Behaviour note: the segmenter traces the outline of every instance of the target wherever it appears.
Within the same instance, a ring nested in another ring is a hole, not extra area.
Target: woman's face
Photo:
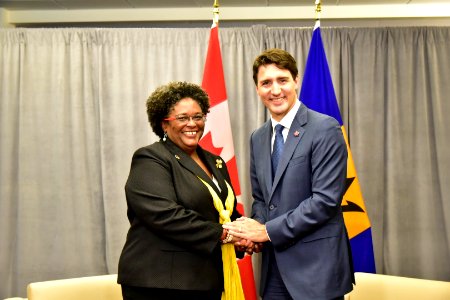
[[[173,106],[166,119],[163,121],[162,126],[168,137],[173,142],[184,151],[189,154],[195,151],[199,141],[203,134],[205,125],[205,118],[200,106],[196,101],[191,98],[183,98]]]

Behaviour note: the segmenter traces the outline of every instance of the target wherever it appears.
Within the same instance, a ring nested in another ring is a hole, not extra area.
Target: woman
[[[206,117],[210,107],[208,96],[198,85],[184,82],[173,82],[155,89],[147,101],[147,112],[149,121],[154,132],[162,139],[151,145],[138,149],[133,155],[129,177],[125,187],[130,227],[119,261],[118,283],[122,285],[123,299],[203,299],[207,300],[220,299],[224,288],[223,266],[234,270],[232,281],[237,284],[237,293],[242,294],[236,263],[233,243],[238,241],[223,229],[221,223],[235,219],[240,216],[236,209],[236,199],[230,184],[230,179],[224,160],[202,149],[198,144],[204,130]],[[221,256],[228,252],[231,246],[234,258],[224,260],[228,261],[228,265],[223,264]],[[226,251],[222,251],[225,243],[229,243]],[[225,216],[232,211],[232,215]]]

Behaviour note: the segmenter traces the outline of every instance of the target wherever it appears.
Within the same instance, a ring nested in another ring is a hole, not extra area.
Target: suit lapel
[[[266,175],[265,180],[267,191],[271,191],[272,187],[272,177],[271,154],[271,143],[272,129],[271,122],[270,120],[265,123],[265,127],[262,132],[260,149],[256,150],[261,154],[259,155],[255,155],[255,159],[261,159],[263,168],[262,173]]]
[[[212,173],[216,179],[220,187],[220,192],[216,185],[209,176],[207,176],[208,180],[207,182],[211,185],[222,200],[226,199],[227,193],[227,188],[225,183],[225,179],[220,169],[224,168],[226,163],[222,159],[212,155],[198,146],[198,151],[199,155]]]
[[[307,109],[305,105],[301,105],[290,127],[286,141],[284,147],[283,152],[278,165],[277,171],[274,178],[272,187],[269,199],[271,199],[273,193],[282,176],[285,171],[288,164],[293,154],[305,131],[304,126],[307,122]]]
[[[221,197],[221,193],[214,182],[194,160],[171,141],[168,139],[164,144],[167,148],[177,160],[181,166],[188,170],[195,175],[199,177],[210,185],[216,192]],[[218,181],[220,186],[223,192],[222,184],[226,188],[224,182],[222,183],[223,178],[217,170],[215,165],[216,163],[213,157],[203,150],[202,148],[198,147],[197,150],[201,158],[211,171]]]

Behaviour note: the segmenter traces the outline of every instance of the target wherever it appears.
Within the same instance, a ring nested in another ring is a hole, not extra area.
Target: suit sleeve
[[[316,124],[316,130],[311,148],[311,196],[304,200],[294,209],[266,223],[266,227],[274,247],[278,247],[283,248],[288,247],[300,239],[316,231],[333,218],[341,211],[341,203],[344,190],[346,177],[347,155],[346,144],[339,124],[333,118],[328,118]],[[281,199],[288,201],[291,199]]]

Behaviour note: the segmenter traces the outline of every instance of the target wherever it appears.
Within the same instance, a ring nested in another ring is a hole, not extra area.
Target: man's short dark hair
[[[259,67],[264,65],[275,64],[278,68],[283,69],[287,69],[291,74],[294,80],[298,75],[298,71],[297,64],[295,60],[290,53],[286,51],[281,49],[274,48],[265,51],[258,56],[256,58],[253,64],[253,80],[257,86],[257,78]]]

